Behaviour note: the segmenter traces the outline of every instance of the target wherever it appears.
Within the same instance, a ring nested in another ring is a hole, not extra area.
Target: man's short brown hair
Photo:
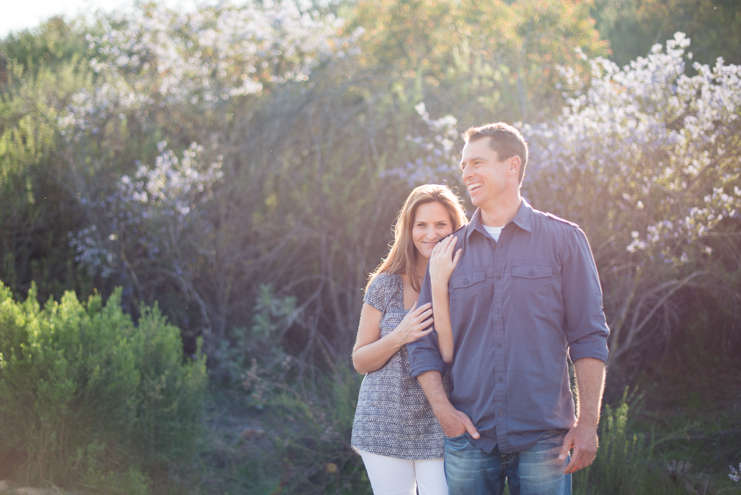
[[[519,174],[519,183],[522,184],[528,159],[528,147],[522,135],[517,129],[510,125],[502,122],[497,122],[478,127],[471,127],[463,135],[466,143],[475,141],[482,138],[488,137],[489,141],[490,149],[496,152],[500,161],[506,160],[514,156],[519,156],[521,164]]]

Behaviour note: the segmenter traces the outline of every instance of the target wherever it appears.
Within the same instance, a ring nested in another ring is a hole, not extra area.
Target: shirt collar
[[[532,233],[531,229],[533,214],[534,216],[533,209],[529,203],[523,198],[522,198],[520,207],[513,221],[516,225],[525,230]]]
[[[533,215],[533,209],[529,203],[523,198],[521,200],[521,204],[516,215],[511,222],[526,231],[531,232],[532,219]],[[468,239],[473,231],[479,231],[481,234],[486,235],[483,225],[480,220],[481,214],[480,208],[477,208],[472,217],[470,222],[467,227],[466,238]]]

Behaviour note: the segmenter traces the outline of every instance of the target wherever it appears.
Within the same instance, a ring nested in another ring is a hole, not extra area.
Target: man
[[[445,470],[451,494],[502,494],[506,478],[511,495],[554,495],[571,494],[571,473],[591,465],[598,447],[597,429],[604,380],[608,330],[604,316],[600,284],[588,241],[577,225],[533,209],[519,194],[527,162],[527,145],[518,130],[501,122],[467,130],[461,163],[462,175],[473,204],[478,207],[469,225],[456,231],[456,249],[463,249],[448,285],[454,352],[451,365],[452,393],[447,397],[440,377],[447,367],[439,353],[435,332],[407,346],[412,376],[417,377],[445,434]],[[570,386],[567,355],[573,361],[577,380],[578,412],[576,417]],[[429,269],[420,292],[419,305],[432,301]]]

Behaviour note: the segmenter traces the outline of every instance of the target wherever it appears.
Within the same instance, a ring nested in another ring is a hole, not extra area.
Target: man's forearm
[[[449,293],[446,285],[442,287],[433,284],[432,294],[434,317],[434,325],[438,338],[438,344],[441,356],[444,362],[451,363],[453,358],[454,345],[450,317],[450,312]]]
[[[577,422],[566,435],[558,458],[564,460],[573,447],[572,459],[564,469],[564,474],[569,474],[590,466],[595,458],[598,448],[597,427],[598,429],[602,393],[604,388],[605,362],[595,358],[582,358],[574,362],[576,374],[578,407]]]
[[[577,386],[577,425],[592,427],[596,429],[599,423],[601,403],[605,379],[605,363],[599,359],[591,358],[582,358],[574,362]]]
[[[438,371],[428,371],[416,377],[446,437],[451,437],[459,435],[467,431],[472,437],[478,439],[480,435],[468,416],[454,407],[449,400],[444,388],[442,381],[442,374]]]
[[[435,415],[449,407],[452,408],[452,405],[449,400],[445,391],[442,381],[442,374],[438,371],[428,371],[416,377]]]

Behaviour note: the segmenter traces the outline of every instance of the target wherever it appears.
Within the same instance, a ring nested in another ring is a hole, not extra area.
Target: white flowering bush
[[[207,165],[199,163],[205,147],[193,142],[184,152],[180,160],[172,150],[166,149],[167,141],[158,143],[160,155],[156,157],[154,166],[152,167],[139,163],[133,178],[126,175],[122,176],[118,183],[120,201],[124,204],[138,205],[147,208],[136,215],[145,219],[155,215],[177,218],[179,226],[187,223],[185,219],[198,202],[210,200],[213,193],[212,187],[222,177],[221,168],[222,155],[218,155],[215,161]]]
[[[451,169],[450,163],[457,157],[454,147],[459,136],[457,128],[457,119],[450,114],[437,119],[431,119],[423,101],[414,106],[417,113],[424,124],[424,132],[419,135],[408,134],[406,137],[407,141],[415,145],[414,159],[406,162],[403,166],[380,171],[381,178],[394,178],[404,180],[410,188],[427,183],[447,183],[451,185],[461,185],[460,175],[455,167]]]
[[[70,144],[77,143],[89,136],[99,136],[107,125],[113,121],[120,124],[126,122],[127,114],[131,114],[141,119],[146,104],[151,104],[152,100],[147,95],[139,93],[133,90],[121,79],[114,79],[108,82],[95,86],[81,88],[70,96],[68,104],[62,111],[57,123],[60,135]]]
[[[718,279],[723,271],[714,264],[712,235],[720,229],[729,229],[738,241],[741,210],[741,139],[741,68],[718,60],[714,68],[695,63],[693,76],[687,72],[693,54],[686,52],[691,41],[679,32],[664,47],[656,45],[647,57],[639,58],[621,69],[606,59],[592,59],[592,80],[587,88],[575,88],[558,120],[540,125],[525,125],[523,129],[531,148],[530,170],[525,192],[539,208],[555,212],[579,224],[590,235],[605,291],[605,303],[611,328],[611,361],[618,361],[653,336],[662,334],[665,339],[678,314],[678,292],[685,288],[723,285]]]
[[[691,41],[679,32],[664,47],[656,44],[648,55],[622,68],[603,58],[591,59],[592,79],[585,86],[572,70],[562,69],[567,105],[558,119],[538,125],[520,125],[531,150],[523,194],[540,210],[551,211],[580,225],[590,238],[605,292],[605,307],[611,329],[611,362],[617,362],[651,338],[667,339],[679,314],[679,295],[683,289],[728,287],[732,299],[741,300],[739,293],[720,280],[725,272],[715,260],[713,248],[718,230],[732,230],[723,237],[731,239],[730,250],[741,237],[741,67],[718,61],[714,67],[694,63],[692,76],[687,69],[693,55],[686,51]],[[406,178],[411,185],[437,180],[451,170],[458,171],[447,144],[455,121],[430,121],[422,106],[418,110],[435,136],[415,139],[429,154],[404,168],[385,172]]]
[[[197,213],[196,208],[212,199],[214,185],[222,178],[220,154],[211,164],[202,164],[200,160],[204,150],[203,146],[193,143],[184,151],[181,159],[171,150],[166,148],[167,142],[161,142],[157,144],[160,152],[153,167],[139,163],[133,177],[124,174],[119,180],[113,193],[101,199],[81,198],[81,202],[104,213],[105,222],[87,227],[75,233],[70,233],[70,244],[77,252],[76,260],[94,272],[98,270],[103,277],[108,277],[122,267],[121,253],[127,250],[134,250],[127,256],[145,260],[153,260],[161,250],[176,251],[178,241],[183,231],[189,227]]]
[[[585,186],[599,190],[601,198],[615,198],[618,204],[609,204],[605,216],[595,215],[600,223],[609,218],[635,226],[624,248],[630,252],[643,251],[650,258],[661,258],[668,263],[682,263],[685,248],[699,240],[725,217],[738,218],[740,192],[734,132],[739,128],[741,108],[741,67],[724,65],[721,59],[714,69],[695,63],[696,76],[685,75],[685,63],[692,55],[684,53],[690,41],[679,32],[664,51],[657,44],[648,57],[638,59],[622,69],[603,59],[593,60],[593,77],[589,89],[570,99],[562,117],[556,123],[524,127],[533,149],[531,171],[537,178],[539,194],[548,194],[550,202]],[[589,221],[588,211],[596,212],[592,194],[576,194],[566,207],[571,215]]]
[[[266,110],[275,94],[306,94],[315,84],[314,73],[326,65],[343,61],[358,51],[355,42],[363,29],[343,32],[344,20],[305,1],[283,0],[237,4],[229,2],[189,9],[173,9],[153,3],[98,18],[98,24],[85,35],[89,59],[80,63],[79,71],[89,71],[84,82],[65,98],[55,118],[62,144],[60,155],[71,164],[64,185],[69,185],[80,212],[68,240],[76,261],[102,284],[122,284],[124,300],[136,312],[135,300],[160,301],[171,319],[205,337],[205,349],[212,352],[211,321],[218,312],[219,336],[225,332],[231,304],[213,288],[233,285],[224,279],[245,276],[233,267],[252,263],[242,251],[247,243],[237,237],[250,235],[250,225],[240,224],[243,218],[249,222],[264,193],[260,185],[265,179],[266,158],[272,151],[264,136],[250,137],[275,124],[268,116],[261,125],[250,119],[258,112]],[[225,173],[222,169],[224,153],[242,170],[229,169],[230,181],[218,201],[213,201],[213,191]],[[231,263],[229,268],[218,265],[217,252]],[[239,210],[237,216],[223,217],[232,208]],[[252,145],[248,155],[234,158]],[[171,143],[172,150],[165,150],[165,140]]]
[[[332,15],[322,15],[305,2],[283,1],[251,2],[241,5],[222,3],[212,7],[202,7],[192,11],[168,8],[162,5],[150,4],[132,13],[121,13],[104,20],[104,33],[98,36],[88,35],[89,46],[100,54],[91,61],[91,68],[97,73],[116,72],[128,80],[136,91],[142,93],[153,92],[168,102],[212,102],[261,92],[263,88],[290,81],[306,81],[314,67],[331,55],[343,56],[344,50],[351,49],[350,39],[338,36],[343,20]]]
[[[728,475],[730,479],[736,482],[740,481],[741,479],[741,463],[739,463],[739,470],[736,470],[734,466],[733,465],[729,466],[731,473]]]

